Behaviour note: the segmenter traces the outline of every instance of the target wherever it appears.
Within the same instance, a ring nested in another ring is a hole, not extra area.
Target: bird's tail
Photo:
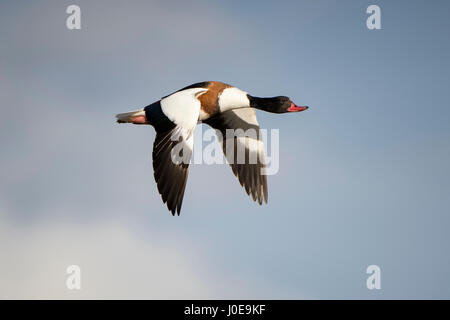
[[[122,113],[116,115],[117,123],[125,123],[142,124],[146,124],[148,123],[146,117],[144,109],[133,111]]]

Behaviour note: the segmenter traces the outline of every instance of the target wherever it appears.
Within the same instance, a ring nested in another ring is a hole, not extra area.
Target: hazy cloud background
[[[449,46],[447,38],[450,25],[448,1],[400,1],[258,1],[159,1],[33,1],[0,2],[0,298],[441,298],[450,298],[449,218],[450,137]],[[293,115],[258,114],[262,128],[280,128],[280,172],[269,178],[269,205],[258,207],[245,194],[226,165],[193,165],[190,174],[181,217],[172,217],[161,202],[153,178],[150,153],[155,132],[149,127],[116,125],[113,114],[142,107],[187,84],[206,80],[223,80],[258,96],[289,95],[296,103],[312,106],[307,112]],[[383,30],[371,31],[365,27],[366,9],[369,4],[381,5]],[[69,4],[78,4],[82,11],[82,30],[70,31],[65,28],[66,9]],[[382,271],[382,291],[368,291],[365,286],[367,265],[378,264]],[[78,263],[82,270],[82,291],[66,290],[66,266]]]

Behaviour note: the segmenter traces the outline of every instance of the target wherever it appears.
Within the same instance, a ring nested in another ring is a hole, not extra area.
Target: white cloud
[[[140,238],[132,231],[117,223],[92,225],[71,223],[57,223],[29,226],[15,225],[2,218],[0,228],[0,253],[2,260],[0,267],[0,299],[76,299],[80,298],[93,299],[101,298],[112,299],[120,298],[127,299],[193,299],[209,297],[212,293],[200,271],[195,268],[191,261],[198,261],[200,258],[181,252],[179,248],[157,245],[146,238]],[[81,266],[81,281],[82,289],[71,291],[66,288],[66,267],[73,264]]]

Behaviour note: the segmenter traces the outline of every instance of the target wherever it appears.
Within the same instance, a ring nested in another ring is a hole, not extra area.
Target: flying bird
[[[265,163],[264,146],[259,131],[259,126],[256,116],[255,109],[273,113],[301,112],[309,108],[305,106],[298,106],[285,96],[262,98],[253,96],[233,86],[217,81],[207,81],[190,85],[162,98],[140,110],[123,113],[115,115],[118,123],[129,123],[141,125],[152,125],[155,129],[156,135],[153,147],[153,168],[158,190],[164,202],[173,215],[180,213],[188,176],[189,164],[193,148],[193,134],[197,123],[202,122],[207,124],[221,133],[222,149],[226,158],[239,182],[249,196],[260,204],[267,203],[268,196],[267,181],[265,173]],[[259,133],[255,136],[231,136],[227,133],[229,129],[245,131],[252,129]],[[173,154],[174,149],[180,143],[182,147],[181,155],[184,161],[174,161]],[[245,150],[245,161],[239,161],[239,155],[238,150]],[[231,142],[233,147],[232,151],[226,146]],[[257,161],[248,161],[251,157]]]

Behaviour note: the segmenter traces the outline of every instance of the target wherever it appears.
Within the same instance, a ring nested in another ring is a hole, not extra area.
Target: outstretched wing
[[[189,162],[191,158],[193,147],[193,135],[187,133],[179,126],[165,132],[157,132],[153,147],[153,161],[154,177],[160,194],[164,203],[166,203],[169,210],[175,215],[175,211],[179,216],[182,203],[189,171]]]
[[[193,133],[198,120],[200,107],[200,103],[197,97],[208,89],[202,88],[189,88],[174,93],[161,99],[159,103],[150,108],[146,111],[149,122],[155,127],[156,135],[153,147],[153,161],[154,177],[156,181],[158,189],[163,201],[172,213],[171,215],[180,214],[181,207],[188,177],[189,165],[193,149]]]
[[[212,127],[220,131],[221,135],[217,135],[223,139],[222,144],[222,148],[226,158],[230,165],[234,174],[250,196],[261,205],[263,201],[266,203],[268,198],[267,179],[265,173],[265,161],[264,146],[259,129],[259,125],[257,121],[255,110],[251,108],[241,108],[227,111],[216,115],[208,119],[203,121]]]

